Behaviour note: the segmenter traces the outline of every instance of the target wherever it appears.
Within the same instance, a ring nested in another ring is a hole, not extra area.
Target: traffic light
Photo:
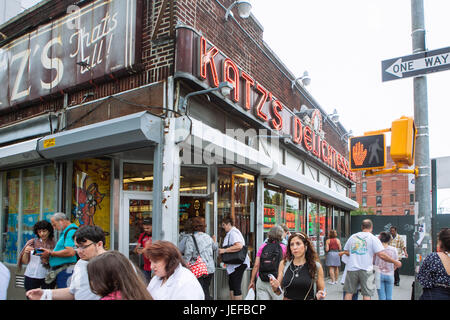
[[[401,118],[393,121],[391,129],[391,145],[390,154],[393,161],[397,164],[406,165],[411,166],[414,162],[415,145],[415,141],[417,130],[416,130],[413,118],[411,117],[402,116]]]
[[[380,169],[386,167],[386,141],[384,134],[372,134],[374,135],[369,135],[354,137],[350,138],[350,148],[349,152],[350,158],[350,170],[354,172],[363,170]]]

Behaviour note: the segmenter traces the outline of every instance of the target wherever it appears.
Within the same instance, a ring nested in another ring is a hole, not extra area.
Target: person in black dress
[[[323,269],[318,261],[316,253],[307,235],[304,232],[292,233],[288,240],[286,258],[280,263],[277,278],[271,278],[270,283],[275,293],[279,295],[283,294],[284,300],[320,300],[326,297]],[[315,292],[315,284],[318,292]]]

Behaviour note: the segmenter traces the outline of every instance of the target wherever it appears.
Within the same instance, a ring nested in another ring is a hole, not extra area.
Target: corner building
[[[9,298],[23,298],[23,273],[16,271],[17,256],[25,242],[33,237],[32,228],[36,221],[49,218],[56,211],[66,212],[77,225],[98,225],[107,232],[107,248],[122,251],[138,265],[139,261],[133,252],[144,218],[152,217],[154,240],[162,239],[176,243],[187,219],[196,216],[205,217],[208,233],[216,235],[221,245],[225,235],[221,227],[223,217],[230,214],[245,237],[252,262],[269,229],[275,224],[286,223],[290,230],[307,232],[314,242],[323,261],[325,236],[330,228],[336,229],[343,242],[350,234],[350,212],[359,205],[347,196],[355,178],[349,170],[347,144],[341,137],[347,132],[340,124],[331,122],[325,112],[299,81],[291,85],[295,77],[263,41],[263,28],[254,16],[242,20],[236,13],[225,22],[225,10],[234,2],[227,0],[164,0],[154,1],[138,0],[82,1],[77,8],[69,0],[41,2],[0,27],[3,36],[0,42],[0,82],[4,84],[0,90],[0,227],[4,236],[0,238],[1,260],[12,270]],[[210,290],[216,299],[228,299],[227,271],[219,264]],[[242,286],[245,295],[251,270],[246,270]],[[218,89],[228,81],[229,94]]]

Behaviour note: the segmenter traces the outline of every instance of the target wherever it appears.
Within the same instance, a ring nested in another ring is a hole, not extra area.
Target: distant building
[[[8,20],[20,13],[22,11],[21,6],[21,1],[19,0],[0,0],[0,25],[4,23]]]
[[[351,188],[350,193],[351,199],[358,202],[362,210],[371,210],[377,215],[414,215],[414,210],[415,193],[414,190],[414,175],[410,174],[400,174],[396,173],[371,176],[365,176],[364,171],[356,172],[356,184]],[[391,168],[394,164],[390,156],[390,147],[387,147],[387,168]]]

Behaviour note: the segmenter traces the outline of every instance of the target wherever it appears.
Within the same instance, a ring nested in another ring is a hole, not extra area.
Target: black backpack
[[[282,247],[281,249],[280,243],[277,242],[273,243],[267,243],[263,249],[260,258],[259,276],[261,280],[265,282],[269,282],[269,278],[268,275],[271,274],[277,277],[278,273],[279,264],[283,257]]]

